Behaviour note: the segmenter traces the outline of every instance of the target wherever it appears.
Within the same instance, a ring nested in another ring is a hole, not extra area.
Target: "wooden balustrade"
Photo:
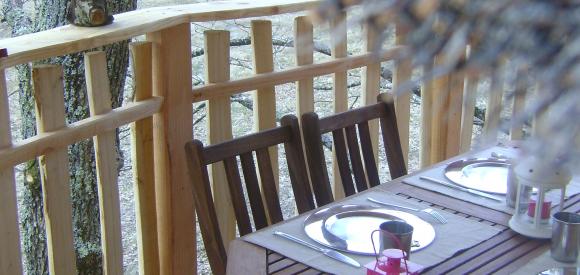
[[[208,3],[148,9],[116,15],[115,24],[98,28],[82,28],[69,26],[0,41],[0,48],[8,48],[9,55],[0,59],[0,221],[0,274],[21,274],[22,268],[16,198],[15,165],[39,157],[42,174],[50,269],[52,274],[76,274],[72,228],[67,146],[88,138],[94,138],[99,192],[104,270],[108,274],[122,273],[121,233],[114,130],[132,123],[132,153],[139,253],[139,269],[141,274],[190,274],[196,271],[195,220],[191,186],[188,182],[183,145],[193,138],[192,102],[207,101],[208,142],[215,143],[232,138],[230,96],[238,93],[253,92],[255,131],[276,127],[275,85],[296,82],[296,114],[314,111],[313,77],[333,75],[333,112],[348,110],[348,70],[363,67],[361,97],[362,105],[374,104],[380,91],[381,62],[392,60],[403,50],[404,46],[391,46],[378,55],[372,53],[379,35],[366,27],[364,53],[348,56],[346,13],[341,13],[330,23],[332,60],[315,63],[313,45],[313,26],[306,16],[300,15],[294,19],[294,40],[296,67],[274,71],[272,40],[272,22],[265,20],[253,20],[251,24],[254,75],[246,78],[230,80],[230,35],[228,31],[215,30],[205,31],[205,85],[192,89],[191,22],[213,21],[292,13],[307,10],[319,4],[320,0],[276,0],[254,2],[238,1],[216,4]],[[39,135],[17,142],[12,141],[5,69],[12,66],[61,55],[83,51],[138,36],[146,33],[146,41],[133,43],[131,47],[135,93],[135,102],[111,110],[106,75],[106,60],[103,52],[87,53],[85,62],[91,117],[66,125],[63,97],[62,72],[60,66],[37,66],[33,73]],[[421,165],[425,166],[467,150],[471,147],[475,94],[480,79],[457,74],[439,77],[423,84],[421,102]],[[211,175],[224,240],[232,240],[237,232],[221,164],[213,164]],[[409,151],[410,93],[402,93],[395,98],[400,133],[406,157]],[[500,123],[498,111],[502,105],[502,82],[494,78],[488,104],[486,125],[496,126]],[[394,88],[412,78],[411,59],[398,60],[393,71]],[[370,134],[376,158],[378,143],[378,126],[371,123]],[[335,197],[344,196],[338,173],[334,175]],[[514,98],[514,112],[521,110],[525,99],[519,92]],[[396,28],[396,43],[401,44],[405,37],[404,30]],[[269,156],[273,167],[278,167],[277,151],[271,150]],[[512,128],[512,139],[522,138],[522,129]],[[428,69],[441,61],[437,59]]]

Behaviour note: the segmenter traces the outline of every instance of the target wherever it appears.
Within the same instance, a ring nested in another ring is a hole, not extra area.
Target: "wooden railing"
[[[332,74],[334,86],[334,112],[346,111],[348,107],[347,70],[364,67],[362,99],[363,104],[374,103],[379,92],[381,62],[393,59],[403,48],[395,45],[378,56],[370,53],[378,34],[366,31],[366,53],[347,56],[345,13],[329,24],[334,28],[331,46],[333,60],[313,63],[313,26],[305,16],[297,16],[294,21],[294,41],[303,45],[296,48],[296,67],[274,72],[272,57],[272,25],[268,20],[253,20],[251,26],[254,75],[247,78],[230,80],[229,65],[230,40],[228,31],[213,30],[205,32],[205,85],[192,89],[191,22],[213,21],[275,15],[305,11],[318,6],[318,0],[277,0],[219,2],[147,9],[116,15],[114,24],[98,28],[83,28],[68,26],[0,41],[0,48],[7,48],[9,55],[0,59],[0,247],[0,274],[21,274],[22,267],[14,173],[14,166],[35,158],[40,158],[43,183],[50,270],[52,274],[75,274],[75,254],[73,244],[67,146],[87,138],[94,138],[98,174],[104,268],[111,275],[122,271],[122,258],[117,170],[114,145],[114,131],[123,125],[132,124],[133,169],[135,176],[140,272],[146,274],[190,274],[195,272],[196,251],[194,209],[186,170],[183,145],[193,138],[192,102],[207,101],[208,141],[214,143],[232,138],[230,95],[254,90],[255,130],[261,130],[276,126],[274,87],[281,84],[296,82],[297,97],[296,104],[297,115],[314,110],[313,77]],[[134,102],[112,110],[109,97],[105,55],[101,52],[92,52],[85,55],[87,83],[92,117],[66,125],[63,97],[62,68],[56,65],[35,67],[33,75],[39,135],[14,143],[11,136],[5,69],[16,65],[87,50],[143,35],[147,41],[131,44],[135,90]],[[422,108],[421,163],[426,166],[470,148],[477,79],[468,79],[464,90],[464,76],[451,74],[423,84],[421,103]],[[395,98],[401,138],[405,154],[409,153],[410,94],[406,93]],[[226,241],[236,234],[232,210],[220,206],[221,227]],[[396,64],[393,81],[396,86],[410,79],[413,72],[409,60],[399,60]],[[217,201],[227,203],[223,173],[214,165],[212,175]],[[496,110],[501,104],[501,97],[490,97],[488,109]],[[373,147],[378,147],[378,128],[372,125]],[[496,125],[499,118],[497,113],[488,112],[490,124]],[[405,34],[397,30],[397,42],[403,41]],[[502,89],[500,83],[493,88]]]

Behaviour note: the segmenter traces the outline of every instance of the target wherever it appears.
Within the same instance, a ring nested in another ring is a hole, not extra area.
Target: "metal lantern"
[[[514,170],[517,186],[515,209],[514,213],[508,224],[511,229],[523,235],[536,238],[551,238],[552,223],[551,216],[552,207],[557,204],[560,212],[562,210],[566,189],[566,185],[571,181],[571,173],[565,168],[552,166],[535,157],[531,157],[523,161],[515,166]]]

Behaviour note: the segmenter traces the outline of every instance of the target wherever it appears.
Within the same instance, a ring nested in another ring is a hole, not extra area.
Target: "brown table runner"
[[[440,224],[425,216],[421,216],[424,220],[428,221],[435,227],[436,237],[433,243],[424,249],[411,254],[412,261],[427,267],[438,263],[452,256],[457,252],[471,247],[499,233],[503,229],[486,223],[482,223],[443,211],[439,212],[448,219],[448,224]],[[243,237],[244,240],[274,251],[319,270],[337,274],[364,274],[366,270],[362,267],[357,269],[329,258],[313,250],[273,235],[273,231],[282,231],[313,243],[303,231],[303,223],[306,216],[301,216]],[[396,195],[377,190],[353,197],[338,203],[347,204],[374,205],[365,199],[370,197],[403,205],[420,208],[426,208],[423,204],[410,202]],[[346,253],[356,259],[362,266],[371,261],[375,258],[368,256],[362,256]]]

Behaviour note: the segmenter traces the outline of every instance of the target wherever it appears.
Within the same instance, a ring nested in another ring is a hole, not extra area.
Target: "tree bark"
[[[100,227],[93,147],[92,140],[85,140],[69,147],[69,157],[72,194],[74,237],[77,260],[78,274],[102,274],[102,256],[100,240]],[[21,220],[26,274],[48,274],[48,263],[42,203],[42,192],[37,162],[33,160],[26,163],[24,173],[23,207]],[[70,0],[53,0],[35,1],[35,18],[28,18],[22,8],[21,1],[3,0],[2,15],[12,28],[13,36],[45,30],[66,24],[67,6]],[[88,117],[89,113],[84,72],[83,52],[70,55],[37,62],[40,63],[62,64],[64,69],[64,94],[68,124]],[[125,81],[129,61],[128,40],[102,48],[107,54],[112,104],[114,109],[122,104]],[[36,135],[34,103],[31,82],[31,67],[27,65],[17,66],[22,125],[21,129],[24,139]],[[114,0],[107,3],[108,10],[113,14],[135,9],[137,0]]]

